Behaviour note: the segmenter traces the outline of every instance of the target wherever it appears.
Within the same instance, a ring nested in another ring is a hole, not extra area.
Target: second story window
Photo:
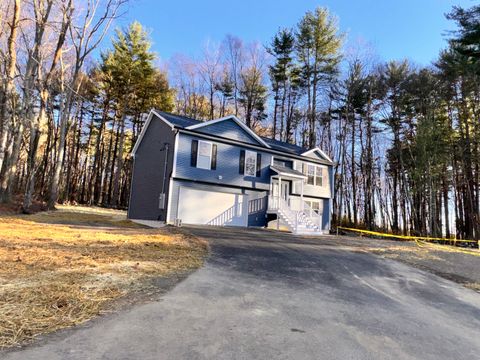
[[[316,166],[308,164],[310,165],[307,165],[307,174],[306,172],[307,178],[307,184],[311,185],[315,185],[315,167]]]
[[[245,150],[240,150],[239,169],[239,173],[246,176],[257,177],[261,177],[261,154],[253,151]]]
[[[303,173],[308,176],[307,177],[307,184],[317,186],[323,186],[324,182],[323,177],[324,179],[324,167],[311,164],[303,164]]]
[[[199,168],[206,169],[210,169],[211,167],[212,148],[212,144],[208,142],[200,141],[199,140],[199,145],[197,163],[197,167]]]
[[[217,145],[210,142],[199,140],[192,140],[191,159],[191,165],[200,169],[215,170],[216,168],[217,149]]]
[[[256,175],[256,171],[257,153],[255,152],[250,151],[246,151],[245,156],[245,170],[244,175],[249,176],[254,176]]]

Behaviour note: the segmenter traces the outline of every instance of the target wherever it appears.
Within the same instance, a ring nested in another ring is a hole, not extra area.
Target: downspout
[[[169,147],[169,143],[164,143],[164,149],[161,149],[166,151],[164,162],[164,170],[163,174],[164,174],[161,193],[163,194],[165,193],[166,181],[166,175],[168,159]]]
[[[166,175],[168,160],[169,147],[169,143],[165,142],[163,148],[159,151],[165,151],[164,164],[163,179],[161,191],[159,197],[159,209],[163,211],[167,210],[166,209],[166,196],[165,192],[166,182]],[[157,216],[157,220],[160,220],[161,215]]]

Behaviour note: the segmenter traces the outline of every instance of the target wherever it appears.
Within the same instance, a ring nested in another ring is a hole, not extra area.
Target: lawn
[[[150,229],[135,224],[126,219],[125,212],[96,208],[60,206],[57,211],[38,213],[34,215],[18,215],[0,216],[0,348],[21,344],[38,335],[85,322],[108,308],[114,300],[130,293],[142,291],[153,278],[183,273],[201,266],[206,253],[206,243],[174,228]]]

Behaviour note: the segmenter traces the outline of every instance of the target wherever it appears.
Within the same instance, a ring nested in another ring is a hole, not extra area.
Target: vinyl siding
[[[326,170],[327,176],[323,176],[323,182],[322,186],[310,185],[306,183],[304,185],[304,196],[308,196],[326,198],[330,198],[332,193],[331,184],[332,171],[332,167],[330,166],[321,165],[310,163],[316,166],[319,166]],[[294,168],[298,171],[302,172],[302,164],[308,164],[308,162],[304,162],[296,160],[294,163]],[[295,194],[301,194],[301,188],[299,184],[295,184],[292,193]]]
[[[271,171],[269,168],[271,161],[271,154],[264,152],[259,152],[262,154],[261,165],[261,177],[247,176],[239,173],[239,159],[241,150],[249,150],[240,146],[211,141],[213,143],[217,144],[217,164],[215,170],[202,169],[191,166],[191,146],[192,140],[205,140],[201,138],[190,135],[179,133],[176,168],[174,177],[177,178],[205,182],[221,185],[222,184],[252,189],[269,190]]]
[[[166,221],[166,209],[168,201],[169,182],[168,180],[172,172],[175,136],[170,127],[154,116],[153,117],[135,155],[132,180],[130,201],[128,211],[128,218],[133,219],[156,220]],[[164,166],[166,160],[167,164],[165,187],[166,200],[165,201],[165,209],[159,209],[159,198],[163,183],[164,177]],[[161,151],[165,143],[169,143],[168,159],[165,159],[166,151]]]
[[[243,129],[233,120],[225,120],[213,124],[202,127],[196,129],[196,131],[208,134],[210,134],[230,139],[252,144],[259,145],[258,141],[250,135]]]
[[[255,151],[262,155],[260,177],[239,175],[239,160],[241,150],[252,150],[247,146],[218,142],[190,134],[178,133],[175,144],[175,134],[169,126],[154,116],[137,150],[134,162],[128,218],[143,219],[173,222],[177,216],[178,210],[179,188],[183,186],[206,190],[248,195],[249,207],[248,226],[266,226],[267,197],[270,190],[271,177],[274,173],[270,169],[273,156],[288,161],[292,160],[294,169],[302,171],[302,163],[309,163],[308,157],[304,160],[292,159],[287,155],[280,156],[264,151]],[[193,139],[207,141],[217,145],[217,162],[215,170],[200,169],[191,166],[191,144]],[[328,169],[329,176],[324,178],[323,187],[304,184],[304,197],[323,200],[323,228],[329,229],[333,174],[333,167],[320,165]],[[233,121],[225,121],[196,130],[252,144],[257,144],[256,140],[252,138]],[[169,219],[166,210],[159,209],[159,197],[163,182],[165,160],[167,164],[165,191],[166,197],[165,204],[169,206]],[[292,195],[300,195],[300,183],[293,181]],[[165,151],[161,151],[166,142],[170,147],[167,160]],[[169,194],[169,186],[173,186]]]

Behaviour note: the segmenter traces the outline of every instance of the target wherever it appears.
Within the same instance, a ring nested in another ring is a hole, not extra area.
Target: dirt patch
[[[40,334],[81,323],[100,313],[113,300],[132,293],[152,290],[155,279],[189,272],[201,265],[206,253],[206,243],[188,234],[169,227],[161,229],[148,229],[126,220],[124,212],[82,207],[67,207],[51,212],[45,212],[32,215],[0,216],[0,347],[6,347],[23,343]]]

